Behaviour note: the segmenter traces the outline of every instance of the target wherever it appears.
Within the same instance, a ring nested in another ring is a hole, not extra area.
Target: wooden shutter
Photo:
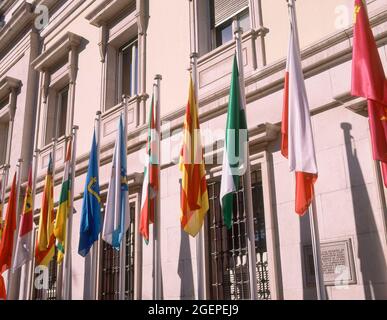
[[[248,7],[248,0],[214,0],[214,22],[215,26],[217,26],[230,18],[247,7]]]

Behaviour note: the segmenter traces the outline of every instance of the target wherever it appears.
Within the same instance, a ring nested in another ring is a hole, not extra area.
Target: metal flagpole
[[[191,22],[190,26],[191,40],[191,56],[190,54],[192,73],[192,79],[194,86],[194,94],[197,107],[199,110],[198,85],[198,80],[197,61],[198,57],[197,30],[197,25],[196,16],[197,18],[196,5],[197,5],[196,0],[190,0],[190,14]],[[197,288],[197,296],[198,300],[204,300],[204,287],[203,283],[204,279],[203,246],[203,230],[201,229],[196,237],[196,249],[197,271],[197,279],[198,283]]]
[[[157,192],[156,205],[155,220],[154,224],[153,229],[155,235],[154,240],[154,246],[156,249],[155,260],[156,272],[155,276],[156,282],[156,299],[161,301],[162,297],[162,292],[161,269],[161,227],[160,192],[160,181],[161,159],[161,129],[160,106],[160,89],[162,77],[159,73],[154,78],[156,82],[155,87],[155,100],[156,122],[156,128],[157,150],[157,164],[159,168],[158,173],[159,189]]]
[[[91,299],[93,300],[97,300],[97,270],[98,248],[98,243],[97,241],[93,243],[91,253],[91,275],[90,273],[91,281]],[[101,111],[97,111],[96,114],[96,133],[97,155],[97,163],[98,169],[99,171],[100,163],[100,152],[101,130]]]
[[[119,300],[125,300],[125,286],[126,264],[126,242],[127,240],[126,235],[126,231],[125,229],[125,234],[123,235],[122,240],[120,247],[120,262],[119,285]],[[125,94],[125,96],[123,96],[123,105],[124,109],[123,113],[124,123],[124,140],[125,156],[127,159],[127,139],[128,135],[127,126],[127,120],[128,98]],[[125,216],[124,221],[120,222],[125,224],[125,222],[127,218]],[[128,201],[128,199],[125,200]]]
[[[317,295],[318,300],[326,300],[326,295],[323,276],[321,255],[320,246],[319,234],[317,217],[316,212],[316,204],[314,198],[311,205],[312,206],[308,208],[308,212],[310,219],[311,236],[312,242],[313,256],[315,275]]]
[[[250,288],[250,297],[253,301],[257,299],[257,286],[256,263],[255,233],[254,229],[253,204],[252,197],[251,178],[250,159],[249,144],[247,140],[246,155],[246,171],[243,177],[243,184],[245,199],[245,208],[247,223],[247,240],[248,246],[249,266]],[[242,106],[244,109],[247,117],[246,103],[245,86],[242,50],[241,39],[243,30],[239,27],[239,21],[234,20],[233,25],[236,44],[236,52],[238,65],[240,85],[241,99]],[[246,132],[246,137],[248,137],[248,132]]]
[[[26,268],[26,272],[28,273],[27,280],[27,284],[26,288],[27,290],[24,294],[24,299],[30,298],[28,297],[32,292],[33,286],[32,284],[34,276],[33,263],[35,251],[34,242],[34,236],[33,234],[31,235],[30,244],[31,251],[30,256],[30,260],[31,261],[27,262],[28,268]],[[39,149],[35,149],[34,154],[33,162],[32,193],[32,212],[34,216],[35,205],[36,187],[36,183],[38,167],[38,162],[40,151]]]
[[[52,160],[52,177],[53,191],[55,194],[55,181],[56,159],[56,154],[57,138],[58,134],[56,129],[55,138],[52,139],[53,143]],[[61,300],[62,298],[62,291],[63,275],[63,271],[62,264],[58,266],[57,275],[57,300]],[[43,293],[43,299],[47,301],[48,295],[48,290],[44,290]],[[47,219],[48,219],[47,223],[51,223],[51,221],[49,221],[50,217],[50,213],[48,213],[48,215]],[[59,128],[58,127],[58,123],[57,121],[56,128]]]
[[[17,174],[16,197],[16,228],[14,234],[13,249],[13,253],[11,261],[11,265],[8,271],[7,295],[7,299],[12,300],[10,299],[14,299],[14,294],[16,277],[15,272],[12,267],[15,256],[16,243],[18,238],[18,234],[20,219],[19,213],[20,207],[20,203],[19,199],[20,195],[21,179],[21,172],[22,168],[21,168],[23,160],[24,159],[18,159],[17,168]]]
[[[318,300],[326,300],[326,296],[324,284],[322,266],[320,244],[319,235],[318,224],[315,199],[314,198],[311,205],[312,206],[308,208],[308,212],[310,220],[311,235],[312,243],[313,255],[315,275],[316,285],[317,294]],[[299,41],[298,36],[297,16],[296,15],[295,0],[287,0],[290,12],[291,21],[292,21],[295,32],[297,36],[297,42]],[[299,42],[298,45],[299,48]]]
[[[71,300],[72,290],[72,269],[71,271],[72,263],[72,248],[71,244],[72,238],[72,226],[74,210],[74,188],[75,182],[76,160],[77,136],[78,126],[73,126],[72,133],[72,150],[71,157],[72,155],[71,164],[71,182],[70,201],[69,216],[67,220],[67,234],[65,246],[64,269],[64,279],[63,298],[66,300]]]

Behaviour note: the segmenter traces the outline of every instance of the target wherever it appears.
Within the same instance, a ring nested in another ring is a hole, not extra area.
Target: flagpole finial
[[[99,109],[96,113],[96,116],[100,116],[102,113]]]
[[[192,52],[190,55],[190,57],[191,59],[196,58],[198,57],[198,53],[196,52]]]
[[[21,159],[20,157],[17,162],[18,162],[18,164],[22,163],[23,161],[22,157]]]
[[[162,75],[160,74],[156,74],[154,78],[154,80],[162,80]]]
[[[72,129],[74,130],[72,131],[76,131],[79,130],[79,126],[78,125],[74,125]]]

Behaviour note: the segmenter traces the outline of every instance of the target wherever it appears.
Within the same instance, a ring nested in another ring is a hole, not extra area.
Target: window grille
[[[101,268],[102,272],[101,279],[101,300],[119,300],[119,284],[120,262],[120,252],[114,249],[104,241],[102,241],[102,249]],[[134,296],[134,256],[135,234],[135,204],[130,202],[130,226],[126,235],[126,247],[125,276],[125,300],[133,300]]]
[[[209,249],[208,253],[209,265],[210,299],[227,300],[238,300],[250,298],[250,286],[248,258],[246,219],[244,208],[244,192],[242,187],[235,193],[234,202],[234,215],[232,219],[232,228],[228,231],[223,222],[223,216],[220,205],[220,181],[216,181],[208,184],[210,208],[208,216],[208,235]],[[252,176],[253,210],[254,214],[255,243],[257,263],[256,267],[257,281],[257,291],[259,299],[270,299],[270,295],[268,271],[265,227],[263,203],[263,194],[259,171],[253,171]]]
[[[35,285],[36,276],[39,276],[35,274],[33,285],[34,283],[33,296],[33,300],[56,300],[57,278],[57,250],[55,247],[55,254],[53,258],[50,262],[48,266],[48,276],[49,274],[48,283],[48,289],[37,289]]]

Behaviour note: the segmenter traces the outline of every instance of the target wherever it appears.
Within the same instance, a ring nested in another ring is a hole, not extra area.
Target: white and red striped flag
[[[316,161],[312,129],[309,108],[301,62],[301,57],[294,5],[289,5],[291,30],[285,80],[284,102],[281,131],[282,135],[281,152],[283,156],[289,159],[289,166],[291,172],[295,171],[296,179],[296,185],[295,208],[296,213],[302,215],[306,212],[314,197],[314,184],[317,179],[318,173]]]

